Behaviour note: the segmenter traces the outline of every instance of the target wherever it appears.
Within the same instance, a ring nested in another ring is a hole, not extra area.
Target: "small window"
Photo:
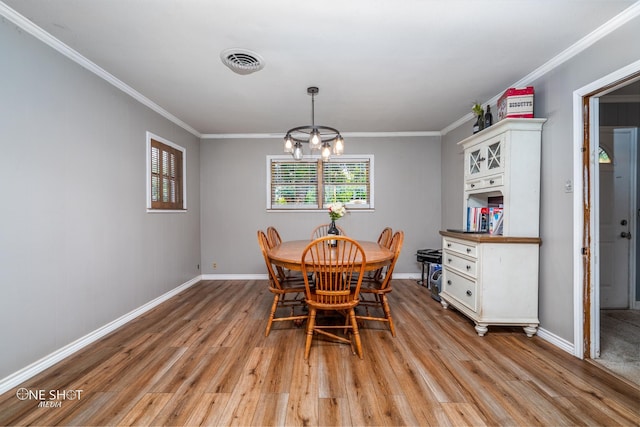
[[[600,164],[608,164],[612,163],[612,161],[611,157],[605,149],[601,145],[599,148],[599,158],[598,160]]]
[[[181,211],[186,209],[186,192],[185,183],[186,157],[184,148],[147,132],[147,163],[148,167],[147,180],[147,210],[174,211]]]
[[[267,156],[268,177],[267,194],[267,209],[274,210],[284,209],[289,210],[321,210],[326,208],[328,204],[338,201],[346,205],[350,210],[365,209],[373,209],[373,156],[341,156],[324,162],[321,158],[310,158],[299,161],[292,160],[290,156]]]

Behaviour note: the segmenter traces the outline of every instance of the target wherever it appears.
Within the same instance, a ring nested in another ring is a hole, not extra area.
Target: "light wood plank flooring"
[[[487,336],[478,338],[470,322],[454,310],[445,310],[429,296],[429,291],[410,280],[393,280],[394,291],[390,297],[398,335],[394,339],[382,323],[366,322],[361,332],[365,360],[353,355],[349,346],[314,338],[309,361],[303,361],[305,333],[288,322],[276,322],[268,338],[263,335],[272,298],[265,281],[206,281],[200,283],[0,397],[0,425],[333,425],[412,425],[510,425],[565,425],[636,426],[640,424],[640,390],[594,365],[577,359],[537,337],[527,338],[520,328],[491,327]],[[17,391],[27,392],[76,391],[48,402],[59,407],[39,407],[41,399],[33,396],[19,400]]]

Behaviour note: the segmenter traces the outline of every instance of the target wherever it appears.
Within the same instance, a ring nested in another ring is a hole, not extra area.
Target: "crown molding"
[[[535,80],[540,78],[582,52],[601,39],[618,29],[625,24],[636,17],[640,16],[640,1],[637,1],[622,12],[611,19],[547,62],[508,87],[523,87],[532,84]],[[471,113],[464,116],[442,130],[441,129],[442,136],[446,134],[469,120],[474,119]],[[502,92],[481,104],[495,105],[504,92]]]
[[[345,138],[379,138],[402,137],[413,137],[436,136],[438,137],[442,135],[440,131],[411,131],[403,132],[399,131],[397,132],[345,132],[340,134]],[[286,133],[227,133],[225,134],[202,134],[200,138],[204,140],[211,139],[283,139]]]
[[[0,14],[23,30],[111,84],[154,111],[197,137],[204,139],[260,139],[283,138],[285,134],[259,133],[231,134],[202,134],[146,97],[76,51],[60,41],[8,6],[0,0]],[[543,76],[583,51],[601,39],[636,17],[640,16],[640,1],[638,1],[547,62],[508,87],[522,87],[530,84],[537,79]],[[427,136],[442,136],[454,129],[473,119],[473,114],[469,113],[439,131],[399,132],[361,132],[343,133],[344,137],[404,137]],[[482,104],[495,104],[503,93],[499,93]]]
[[[131,87],[108,72],[50,34],[2,2],[0,2],[0,14],[23,30],[91,72],[98,76],[144,105],[197,137],[201,137],[200,132],[167,111]]]

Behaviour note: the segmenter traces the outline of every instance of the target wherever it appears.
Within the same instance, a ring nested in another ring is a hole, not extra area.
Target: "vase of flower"
[[[332,235],[336,236],[340,234],[339,230],[334,222],[346,214],[346,209],[342,203],[338,202],[334,202],[328,206],[331,223],[327,231],[327,235]],[[333,239],[329,240],[329,244],[334,247],[337,246],[337,241]]]
[[[339,235],[340,233],[336,225],[334,220],[332,220],[330,225],[327,231],[327,235]]]
[[[477,103],[475,103],[472,108],[473,113],[476,115],[476,121],[473,125],[473,134],[474,134],[484,129],[484,110],[483,110],[481,105]]]

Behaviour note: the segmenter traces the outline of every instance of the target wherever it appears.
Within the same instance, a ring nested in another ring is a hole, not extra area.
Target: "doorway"
[[[630,350],[640,345],[637,339],[640,328],[640,287],[637,283],[636,267],[640,248],[636,232],[640,214],[637,173],[638,155],[638,129],[640,125],[640,63],[636,63],[633,70],[626,74],[615,73],[581,94],[577,91],[573,101],[579,101],[582,114],[581,142],[582,154],[579,169],[587,171],[583,180],[585,198],[581,202],[582,237],[580,241],[582,256],[578,264],[582,264],[580,288],[576,288],[578,296],[583,296],[577,309],[582,308],[583,322],[575,329],[582,332],[584,348],[576,344],[576,355],[593,359],[619,375],[640,384],[640,360],[631,360],[626,356],[639,353]]]

